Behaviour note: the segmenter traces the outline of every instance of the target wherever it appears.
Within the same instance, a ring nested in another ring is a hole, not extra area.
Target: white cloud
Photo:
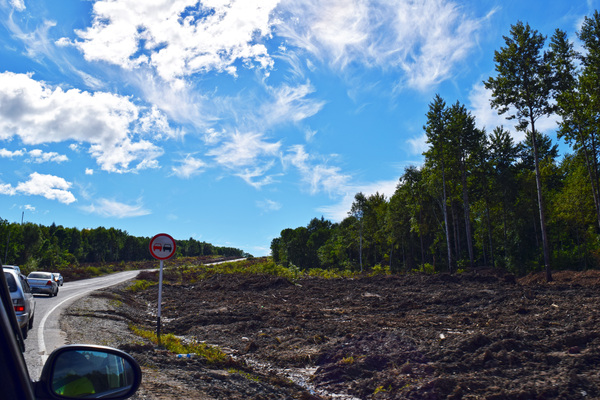
[[[172,167],[173,175],[177,176],[181,178],[186,179],[199,174],[203,172],[206,163],[200,159],[194,157],[189,155],[184,159],[180,161],[181,165],[177,167]]]
[[[158,162],[156,159],[162,155],[164,151],[150,142],[145,140],[133,142],[127,138],[123,140],[119,143],[113,144],[109,151],[101,144],[94,144],[90,146],[90,154],[97,159],[97,161],[103,170],[120,173],[141,171],[139,170],[158,168]],[[134,168],[129,168],[130,163],[140,160]]]
[[[325,206],[318,208],[318,211],[323,213],[325,217],[335,222],[339,222],[348,217],[348,213],[350,210],[356,194],[361,192],[367,197],[376,193],[385,195],[389,199],[394,194],[399,181],[397,180],[392,180],[388,181],[380,181],[360,186],[348,186],[345,188],[346,192],[340,201],[336,204]]]
[[[476,119],[476,123],[480,128],[485,128],[488,133],[501,126],[510,131],[514,140],[518,142],[523,141],[525,137],[525,133],[516,129],[517,119],[509,120],[505,117],[509,115],[510,111],[502,115],[498,114],[497,109],[491,107],[490,102],[492,95],[491,91],[487,90],[482,83],[477,83],[471,90],[469,97],[470,107]],[[536,122],[536,131],[542,132],[548,134],[557,130],[557,124],[559,117],[553,114],[552,116],[539,118]]]
[[[454,68],[467,57],[476,42],[475,37],[482,26],[481,21],[465,14],[465,8],[456,3],[445,0],[333,0],[325,2],[316,0],[286,0],[280,7],[285,16],[277,26],[277,33],[287,38],[295,46],[303,49],[336,67],[343,68],[354,62],[370,67],[397,68],[406,73],[401,85],[424,90],[450,77]]]
[[[264,199],[266,200],[258,201],[256,203],[257,207],[261,209],[266,212],[275,211],[277,211],[281,209],[282,205],[278,202],[268,199]]]
[[[145,114],[126,97],[104,92],[88,93],[76,89],[64,90],[59,87],[54,88],[33,79],[30,75],[7,72],[0,74],[0,140],[6,140],[18,135],[24,144],[33,144],[72,141],[91,144],[90,152],[103,170],[111,172],[125,172],[157,167],[157,159],[163,151],[148,141],[133,141],[131,128],[138,118],[152,118],[153,112]],[[161,125],[160,119],[156,124]]]
[[[85,171],[85,175],[92,175],[94,174],[94,170],[89,168],[86,168]]]
[[[16,189],[9,184],[0,184],[0,194],[9,195],[16,195],[17,193]]]
[[[235,63],[239,60],[266,68],[272,66],[272,61],[260,39],[268,38],[271,33],[271,14],[279,0],[208,0],[201,2],[194,0],[158,0],[150,2],[133,0],[111,1],[101,0],[95,2],[93,8],[93,26],[76,32],[82,40],[76,43],[88,61],[105,61],[128,69],[147,64],[155,69],[162,78],[168,81],[174,81],[195,73],[213,70],[236,75]]]
[[[160,139],[179,138],[184,136],[184,133],[182,129],[175,129],[170,126],[165,114],[160,111],[156,106],[153,106],[151,110],[140,118],[137,120],[136,132],[144,134],[151,133],[154,139]]]
[[[0,184],[0,194],[13,195],[19,194],[30,195],[39,195],[51,200],[57,200],[62,203],[69,204],[76,201],[75,196],[68,190],[73,185],[63,178],[51,175],[41,174],[35,172],[30,175],[28,181],[18,183],[16,187],[13,187],[9,184]]]
[[[46,162],[54,162],[59,163],[63,162],[68,161],[68,157],[64,155],[59,154],[55,152],[45,152],[39,149],[36,149],[28,151],[25,149],[20,150],[12,151],[2,148],[0,151],[0,158],[7,158],[22,157],[28,154],[30,158],[25,162],[41,163]]]
[[[323,163],[319,164],[306,152],[304,146],[300,145],[296,145],[291,147],[285,157],[285,161],[296,167],[302,177],[302,181],[309,187],[310,193],[314,194],[323,191],[331,194],[339,194],[342,189],[346,186],[351,176],[340,173],[340,168],[327,165]]]
[[[273,161],[269,161],[271,162],[261,164],[261,165],[242,168],[233,175],[235,175],[243,179],[247,183],[257,189],[259,189],[266,185],[274,183],[276,177],[281,176],[281,174],[276,174],[266,175],[269,170],[273,167],[274,163]]]
[[[130,205],[113,200],[102,198],[95,203],[85,207],[82,207],[85,211],[103,216],[104,217],[125,218],[142,216],[151,214],[150,210],[145,209],[142,204]]]
[[[411,150],[411,154],[416,155],[420,155],[424,152],[428,150],[429,146],[427,143],[427,136],[424,132],[423,134],[417,137],[415,137],[406,140]]]
[[[13,8],[14,8],[19,11],[24,11],[26,8],[23,0],[11,0],[9,1]]]
[[[64,155],[59,154],[55,152],[44,152],[39,149],[29,150],[28,154],[31,158],[31,162],[37,163],[50,162],[54,162],[59,163],[63,162],[68,161],[68,157]]]
[[[249,166],[254,166],[258,160],[260,156],[273,156],[278,154],[280,147],[280,142],[273,143],[265,141],[263,135],[258,133],[245,133],[235,132],[228,137],[220,147],[210,150],[207,154],[214,157],[219,164],[227,168],[232,169]]]
[[[25,150],[21,150],[11,151],[4,148],[0,149],[0,157],[3,158],[7,158],[20,157],[24,155],[25,154]]]
[[[283,85],[277,88],[269,88],[274,100],[262,106],[262,120],[267,122],[270,125],[289,122],[299,122],[318,113],[323,107],[325,102],[307,98],[307,96],[315,91],[311,83],[295,86]]]

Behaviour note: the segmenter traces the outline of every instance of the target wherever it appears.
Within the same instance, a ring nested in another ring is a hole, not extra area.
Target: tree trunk
[[[579,126],[578,129],[580,136],[581,145],[582,147],[590,180],[594,202],[596,213],[598,226],[600,230],[600,194],[598,191],[598,180],[595,167],[590,158],[589,150],[584,138],[581,130],[581,126]]]
[[[540,219],[542,242],[546,276],[546,281],[548,282],[552,281],[552,277],[550,261],[550,252],[547,234],[545,218],[545,210],[542,189],[540,168],[539,167],[539,158],[536,140],[533,114],[533,110],[530,110],[531,120],[532,145],[534,154],[535,173]]]
[[[451,274],[453,270],[453,265],[452,252],[450,240],[450,231],[448,218],[447,203],[446,187],[445,176],[444,164],[442,161],[442,179],[443,195],[442,208],[444,219],[446,235],[447,252],[448,260],[448,269]]]
[[[463,195],[463,204],[465,223],[466,237],[469,256],[470,263],[470,267],[473,268],[474,266],[474,257],[472,235],[471,231],[470,214],[470,205],[467,188],[467,183],[465,167],[463,167],[462,175]]]

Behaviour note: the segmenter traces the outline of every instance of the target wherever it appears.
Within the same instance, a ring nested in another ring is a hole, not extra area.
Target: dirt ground
[[[137,337],[126,327],[131,324],[152,329],[156,324],[157,285],[136,293],[119,288],[101,291],[73,306],[62,321],[70,342],[98,343],[122,348],[134,356],[144,368],[144,383],[133,399],[587,399],[600,398],[600,272],[554,272],[554,283],[544,283],[542,274],[519,279],[496,271],[480,271],[461,274],[378,276],[350,279],[308,278],[293,282],[278,277],[262,275],[216,275],[191,285],[163,285],[162,331],[221,347],[230,357],[222,363],[210,364],[200,357],[180,358]]]

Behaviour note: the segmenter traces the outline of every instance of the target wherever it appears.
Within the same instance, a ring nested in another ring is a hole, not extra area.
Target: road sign
[[[150,252],[153,257],[159,260],[165,260],[171,258],[175,254],[176,246],[175,240],[171,236],[167,234],[162,233],[154,236],[151,240],[149,246]]]

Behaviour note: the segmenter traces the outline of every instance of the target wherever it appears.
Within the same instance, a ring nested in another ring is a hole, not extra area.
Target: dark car
[[[0,310],[0,372],[1,399],[35,400],[58,399],[82,399],[99,398],[116,400],[128,398],[136,392],[141,382],[141,370],[138,363],[127,353],[110,347],[87,345],[71,345],[60,347],[52,352],[43,367],[39,382],[34,382],[29,375],[23,354],[25,344],[14,311],[7,282],[4,274],[0,274],[0,296],[2,303]]]
[[[62,275],[60,273],[56,272],[53,273],[54,278],[57,283],[58,286],[63,286],[64,279]]]

